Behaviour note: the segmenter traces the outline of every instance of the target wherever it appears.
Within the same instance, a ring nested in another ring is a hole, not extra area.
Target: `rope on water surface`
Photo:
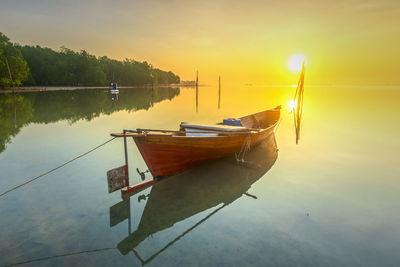
[[[105,142],[80,155],[58,166],[50,170],[31,179],[4,192],[0,194],[0,197],[2,197],[8,193],[9,193],[15,190],[44,176],[58,169],[63,167],[68,164],[92,152],[97,149],[114,140],[117,137],[113,137]]]
[[[30,263],[48,260],[70,256],[72,256],[82,254],[87,254],[105,251],[117,249],[112,247],[110,248],[101,248],[97,249],[89,250],[82,251],[69,253],[51,256],[40,258],[33,259],[25,261],[13,263],[6,265],[2,266],[4,267],[7,267],[19,265],[24,265]]]

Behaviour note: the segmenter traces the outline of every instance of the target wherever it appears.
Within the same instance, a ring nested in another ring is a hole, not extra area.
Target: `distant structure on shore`
[[[182,85],[191,86],[195,86],[196,85],[196,81],[192,80],[194,81],[181,81],[180,84]]]

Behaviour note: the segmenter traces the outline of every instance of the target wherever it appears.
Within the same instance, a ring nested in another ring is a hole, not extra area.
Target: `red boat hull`
[[[245,143],[250,139],[250,146],[256,145],[266,139],[269,135],[273,133],[273,127],[256,133],[248,135],[235,136],[201,137],[171,136],[157,135],[134,137],[137,146],[153,177],[160,177],[172,175],[193,167],[208,161],[227,156],[240,152]]]

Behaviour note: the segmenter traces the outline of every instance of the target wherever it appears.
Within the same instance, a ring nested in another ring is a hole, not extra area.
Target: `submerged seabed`
[[[306,87],[299,145],[295,145],[295,129],[287,105],[294,93],[293,87],[238,87],[222,88],[220,101],[216,87],[200,87],[197,96],[194,88],[154,88],[121,89],[118,101],[112,101],[108,89],[0,94],[0,193],[60,164],[109,139],[109,133],[132,128],[154,128],[177,129],[180,122],[214,122],[230,117],[238,117],[283,104],[282,119],[276,134],[276,142],[272,137],[247,155],[247,159],[255,164],[249,167],[239,166],[230,158],[208,164],[168,179],[124,200],[119,193],[107,194],[106,171],[124,164],[122,140],[117,139],[79,160],[5,196],[0,198],[0,266],[25,262],[30,266],[110,265],[183,266],[187,265],[208,266],[278,265],[323,266],[396,266],[400,261],[400,254],[396,252],[400,246],[400,202],[398,198],[400,169],[398,162],[400,125],[398,121],[400,88],[386,87]],[[146,170],[145,165],[133,142],[128,140],[131,183],[140,182],[135,169]]]

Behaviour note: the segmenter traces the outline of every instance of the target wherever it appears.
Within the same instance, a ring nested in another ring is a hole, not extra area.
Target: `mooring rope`
[[[276,133],[279,127],[282,120],[282,118],[280,118],[277,124],[274,129],[274,135]]]
[[[117,249],[112,247],[110,248],[102,248],[90,250],[81,251],[77,252],[68,253],[57,255],[40,258],[33,259],[21,262],[12,263],[7,265],[2,266],[4,267],[7,267],[26,264],[36,262],[48,260],[70,256],[72,256],[82,254],[87,254],[105,251]]]
[[[101,147],[115,139],[117,137],[113,137],[105,142],[80,155],[58,166],[50,170],[31,179],[6,191],[6,192],[1,193],[0,196],[1,197],[15,190],[44,176],[58,169],[63,167],[68,164],[88,154]]]
[[[245,138],[240,151],[238,152],[240,153],[235,153],[236,161],[239,162],[244,162],[244,157],[246,152],[250,149],[251,145],[251,135],[249,132]]]

